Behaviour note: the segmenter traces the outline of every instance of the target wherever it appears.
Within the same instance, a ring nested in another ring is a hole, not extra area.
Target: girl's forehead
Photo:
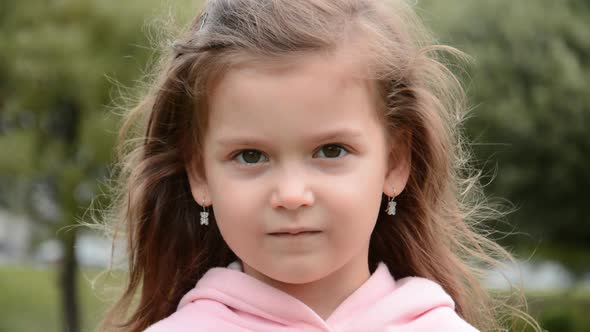
[[[361,57],[359,53],[346,49],[339,49],[330,51],[316,51],[298,52],[277,56],[250,56],[246,57],[241,61],[236,62],[232,67],[233,71],[254,71],[261,74],[273,75],[295,71],[320,71],[327,74],[361,78],[362,74],[362,68],[366,66],[366,62],[365,57]]]
[[[214,136],[255,131],[262,136],[293,137],[312,132],[319,135],[324,131],[354,130],[361,131],[376,129],[379,124],[375,104],[375,98],[368,80],[363,78],[350,64],[336,58],[318,56],[301,59],[291,66],[282,66],[275,69],[271,66],[241,66],[230,69],[220,81],[209,99],[210,116],[209,133]]]
[[[230,67],[220,79],[212,90],[210,104],[213,110],[229,102],[235,102],[244,103],[260,101],[261,97],[276,97],[277,102],[298,95],[305,98],[299,101],[334,102],[329,99],[338,99],[351,90],[361,89],[373,95],[375,90],[374,83],[367,78],[366,72],[360,64],[353,58],[340,55],[315,53],[294,57],[264,60],[258,59],[241,63]]]

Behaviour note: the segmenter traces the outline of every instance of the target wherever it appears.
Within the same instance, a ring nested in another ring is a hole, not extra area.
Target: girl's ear
[[[405,188],[410,174],[411,166],[411,133],[408,131],[402,131],[404,132],[399,134],[393,139],[389,150],[387,171],[386,174],[383,191],[388,197],[394,197],[400,194]]]
[[[197,169],[196,165],[192,162],[185,165],[188,178],[192,196],[196,203],[202,206],[211,206],[211,200],[208,187],[207,182],[204,176]]]

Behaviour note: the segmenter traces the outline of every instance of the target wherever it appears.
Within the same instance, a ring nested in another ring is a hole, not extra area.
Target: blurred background
[[[109,173],[119,116],[113,112],[113,105],[126,101],[120,97],[128,94],[157,57],[149,40],[173,17],[181,26],[196,14],[199,1],[111,0],[1,0],[0,5],[0,331],[93,331],[111,297],[105,294],[101,275],[111,259],[111,245],[101,233],[74,226],[79,219],[92,223],[87,210],[91,202],[108,204],[108,196],[102,195]],[[465,84],[473,110],[465,126],[476,155],[475,165],[483,169],[488,196],[507,200],[516,211],[503,220],[490,221],[490,226],[509,234],[495,237],[518,258],[518,264],[491,272],[485,281],[490,288],[506,288],[500,276],[504,275],[517,283],[522,281],[529,300],[530,311],[548,331],[590,331],[590,171],[590,132],[587,127],[590,114],[590,2],[586,0],[498,0],[490,1],[414,1],[418,13],[441,41],[463,50],[475,59],[475,64],[459,72]]]

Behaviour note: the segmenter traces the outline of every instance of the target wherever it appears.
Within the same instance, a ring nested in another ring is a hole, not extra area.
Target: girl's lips
[[[271,235],[279,237],[291,237],[306,236],[310,236],[316,234],[321,233],[321,231],[305,231],[294,234],[292,233],[273,233],[269,234]]]
[[[285,227],[269,233],[270,235],[281,234],[288,234],[295,235],[299,233],[316,232],[321,232],[319,229],[311,227],[295,227],[287,228]]]

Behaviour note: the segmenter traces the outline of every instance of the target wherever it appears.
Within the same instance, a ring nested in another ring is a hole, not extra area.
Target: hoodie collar
[[[326,321],[300,300],[253,277],[244,273],[240,261],[234,261],[226,267],[216,267],[211,269],[200,279],[195,288],[184,296],[178,305],[179,309],[189,303],[201,299],[211,299],[222,302],[229,306],[279,323],[288,325],[297,322],[317,326],[322,326],[328,329],[328,325],[334,325],[350,319],[358,313],[384,297],[395,289],[395,281],[384,262],[380,262],[372,275],[354,292],[339,305]]]

